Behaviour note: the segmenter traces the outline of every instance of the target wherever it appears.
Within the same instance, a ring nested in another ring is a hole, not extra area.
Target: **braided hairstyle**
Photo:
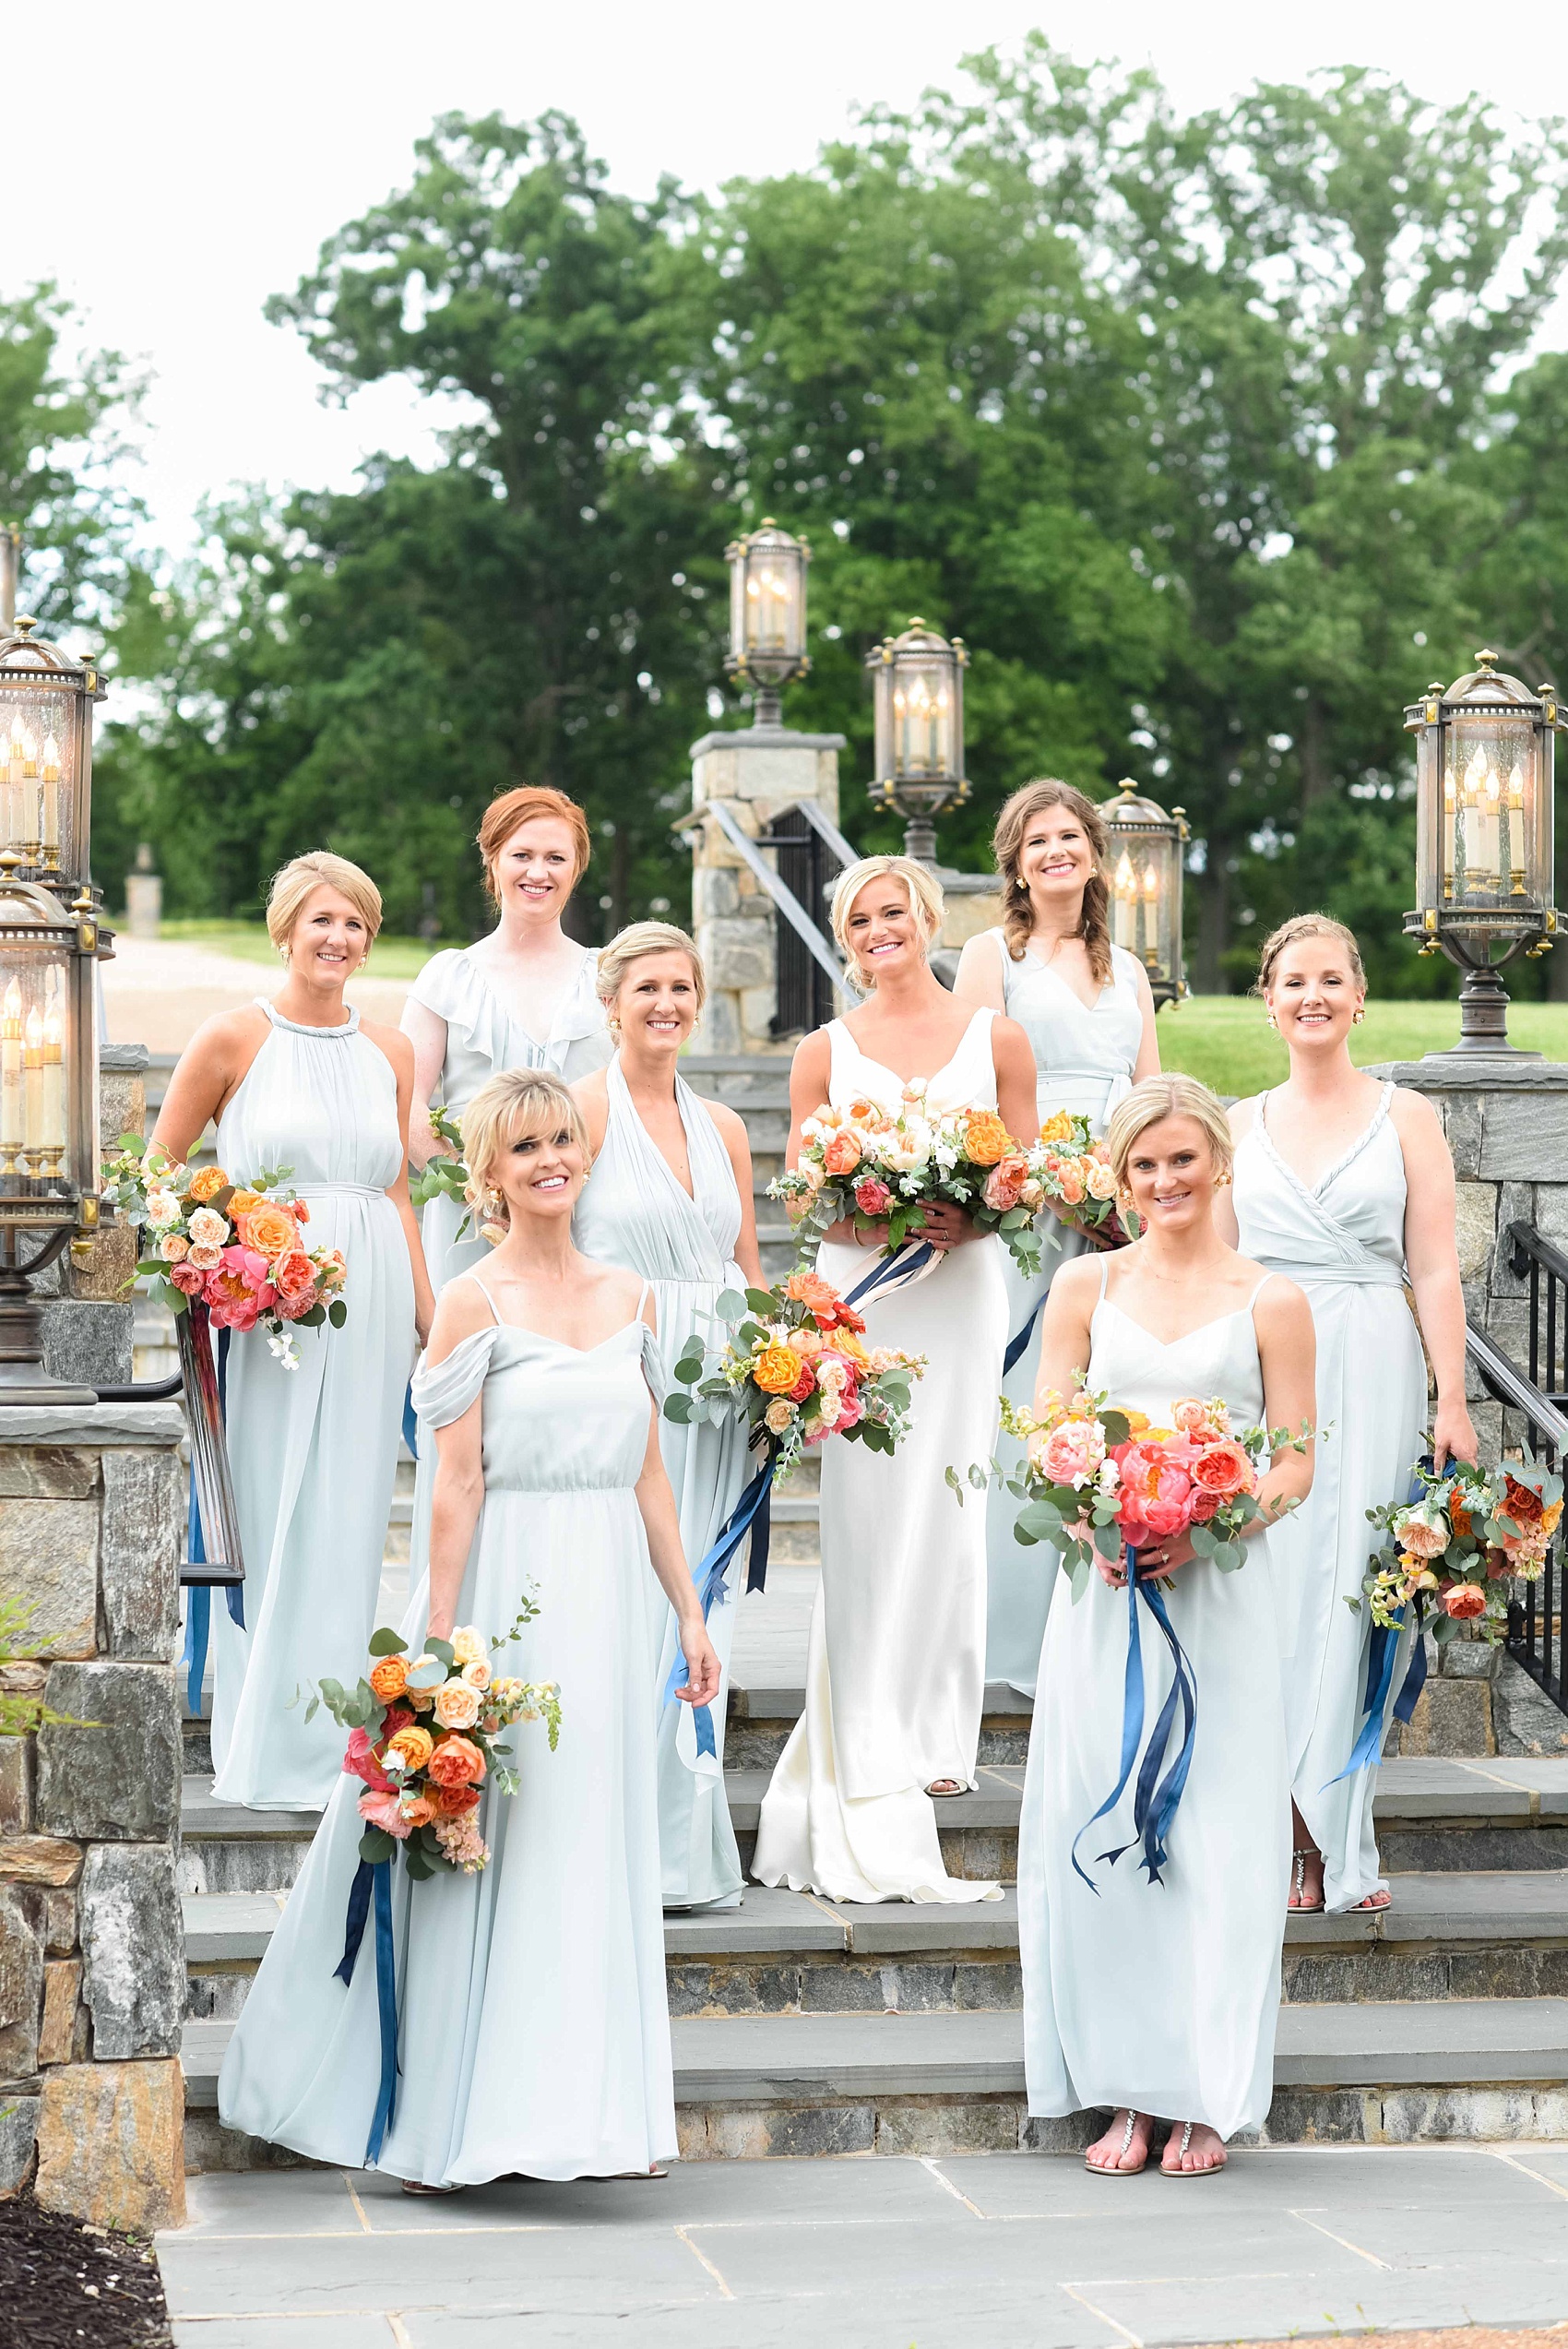
[[[1061,806],[1083,826],[1096,865],[1086,884],[1075,934],[1085,944],[1092,975],[1103,986],[1112,975],[1109,918],[1108,841],[1105,827],[1096,805],[1083,793],[1060,780],[1048,778],[1027,783],[1009,797],[1000,812],[993,835],[993,856],[1003,885],[1003,932],[1008,954],[1014,961],[1022,960],[1034,922],[1028,889],[1020,869],[1022,849],[1032,821],[1047,808]]]

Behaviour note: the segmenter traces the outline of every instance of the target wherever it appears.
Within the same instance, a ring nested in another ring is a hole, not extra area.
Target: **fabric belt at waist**
[[[1289,1279],[1300,1284],[1331,1282],[1348,1285],[1372,1286],[1402,1289],[1406,1283],[1401,1274],[1386,1267],[1307,1264],[1270,1258],[1260,1254],[1255,1260],[1265,1265],[1269,1271]]]
[[[358,1197],[371,1198],[382,1198],[387,1197],[386,1188],[348,1182],[306,1180],[294,1186],[300,1195]]]

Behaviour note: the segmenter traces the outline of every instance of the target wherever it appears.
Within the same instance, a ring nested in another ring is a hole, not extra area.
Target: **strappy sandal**
[[[949,1799],[958,1797],[970,1790],[957,1781],[947,1780],[934,1782],[924,1790],[929,1797],[935,1799]]]
[[[1147,2164],[1146,2145],[1143,2161],[1130,2169],[1122,2165],[1132,2142],[1138,2117],[1137,2112],[1133,2108],[1125,2108],[1127,2116],[1121,2144],[1113,2163],[1101,2164],[1091,2161],[1086,2152],[1085,2167],[1091,2174],[1105,2176],[1129,2177],[1137,2176]]]
[[[1169,2177],[1185,2179],[1206,2177],[1219,2174],[1227,2165],[1227,2157],[1223,2156],[1219,2162],[1207,2164],[1201,2168],[1190,2169],[1182,2166],[1190,2145],[1194,2124],[1189,2120],[1182,2124],[1182,2135],[1178,2150],[1178,2164],[1174,2167],[1167,2165],[1162,2159],[1160,2165],[1161,2175]]]
[[[443,2184],[439,2185],[413,2179],[404,2179],[401,2183],[403,2192],[410,2195],[423,2196],[446,2196],[457,2194],[467,2189],[462,2183]]]
[[[1321,1890],[1316,1901],[1307,1902],[1304,1898],[1305,1868],[1307,1860],[1320,1856],[1313,1847],[1293,1849],[1292,1899],[1288,1903],[1289,1914],[1310,1914],[1323,1911],[1324,1904]]]

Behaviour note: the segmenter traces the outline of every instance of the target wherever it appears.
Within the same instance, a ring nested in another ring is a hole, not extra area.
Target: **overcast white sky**
[[[1322,0],[1301,10],[1218,0],[1124,0],[1113,9],[1066,8],[1039,0],[773,0],[773,5],[657,0],[469,0],[438,7],[396,0],[162,1],[154,8],[78,0],[26,71],[10,78],[6,99],[5,292],[50,276],[82,307],[90,338],[144,360],[154,374],[142,486],[164,544],[186,543],[196,499],[237,481],[346,485],[367,449],[433,453],[413,400],[400,386],[370,387],[345,410],[321,407],[317,375],[292,334],[266,325],[260,306],[311,265],[322,238],[408,177],[412,140],[447,107],[529,116],[552,105],[576,114],[619,185],[644,193],[663,171],[713,187],[731,174],[802,167],[861,104],[912,101],[923,86],[951,84],[960,54],[1042,27],[1075,54],[1154,63],[1185,108],[1218,101],[1251,82],[1350,61],[1393,69],[1432,98],[1457,99],[1472,88],[1536,112],[1568,103],[1568,7],[1529,0],[1491,21],[1453,0]]]

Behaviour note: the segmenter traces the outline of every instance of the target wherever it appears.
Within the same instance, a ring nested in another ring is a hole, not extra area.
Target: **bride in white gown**
[[[1139,1569],[1164,1578],[1167,1613],[1194,1671],[1199,1708],[1191,1766],[1158,1885],[1134,1865],[1131,1790],[1080,1849],[1089,1884],[1073,1867],[1075,1840],[1118,1780],[1128,1641],[1123,1573],[1105,1560],[1077,1604],[1059,1587],[1045,1628],[1020,1830],[1019,1908],[1028,2112],[1044,2117],[1110,2106],[1112,2124],[1087,2155],[1091,2171],[1130,2174],[1146,2166],[1154,2119],[1171,2124],[1162,2164],[1166,2174],[1196,2175],[1222,2166],[1227,2137],[1264,2122],[1271,2102],[1289,1839],[1289,1782],[1271,1579],[1278,1567],[1266,1520],[1311,1487],[1312,1449],[1284,1450],[1265,1477],[1247,1563],[1229,1574],[1194,1554],[1186,1532],[1139,1552]],[[1145,1226],[1134,1247],[1066,1265],[1051,1286],[1042,1335],[1039,1391],[1066,1394],[1081,1382],[1167,1427],[1179,1398],[1224,1399],[1236,1425],[1300,1426],[1314,1418],[1313,1318],[1301,1290],[1225,1246],[1213,1226],[1214,1192],[1229,1177],[1230,1144],[1223,1109],[1195,1079],[1176,1076],[1146,1079],[1113,1115],[1107,1134],[1118,1176]],[[1171,1687],[1170,1658],[1158,1641],[1145,1640],[1146,1721],[1154,1718]],[[1120,1844],[1119,1865],[1099,1856]]]
[[[924,1277],[866,1306],[867,1342],[926,1354],[930,1367],[914,1391],[912,1433],[894,1458],[830,1439],[823,1454],[821,1493],[822,1576],[810,1628],[805,1706],[765,1796],[753,1873],[759,1881],[851,1901],[966,1902],[998,1897],[1000,1888],[946,1876],[931,1795],[960,1795],[973,1783],[982,1700],[985,1628],[984,1511],[958,1507],[944,1472],[984,1459],[993,1447],[1007,1310],[999,1240],[980,1235],[958,1209],[930,1210],[925,1233],[939,1253]],[[997,1109],[1015,1136],[1032,1130],[1035,1069],[1027,1037],[1013,1021],[955,1003],[931,971],[927,950],[943,920],[942,891],[927,868],[900,856],[864,859],[839,876],[833,900],[833,927],[866,1003],[801,1043],[791,1070],[790,1164],[798,1155],[801,1125],[827,1100],[843,1106],[861,1097],[896,1109],[906,1083],[920,1079],[932,1110]],[[846,1295],[874,1268],[884,1234],[859,1242],[849,1222],[834,1227],[819,1251],[818,1270]]]

